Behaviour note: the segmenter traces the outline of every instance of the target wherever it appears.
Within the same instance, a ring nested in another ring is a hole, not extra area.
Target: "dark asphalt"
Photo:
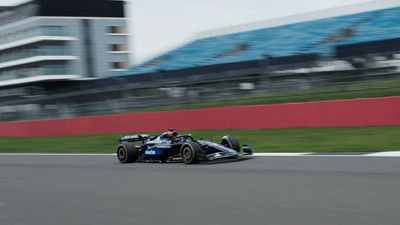
[[[167,224],[240,224],[252,225],[256,224],[301,225],[373,225],[400,224],[400,158],[288,157],[260,157],[232,163],[187,166],[182,164],[136,164],[120,165],[114,156],[0,156],[0,225],[78,225]]]

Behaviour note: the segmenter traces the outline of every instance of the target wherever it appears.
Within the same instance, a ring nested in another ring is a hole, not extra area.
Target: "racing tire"
[[[117,157],[120,162],[124,164],[127,163],[131,163],[135,162],[138,158],[138,151],[135,145],[131,143],[123,143],[117,146]]]
[[[238,152],[242,151],[241,150],[241,146],[239,142],[236,138],[229,136],[224,136],[221,141],[221,145],[225,146],[226,147],[230,148]]]
[[[201,155],[202,150],[199,144],[195,142],[190,141],[185,143],[181,146],[181,151],[180,149],[182,159],[185,164],[195,164],[199,162],[199,155]]]

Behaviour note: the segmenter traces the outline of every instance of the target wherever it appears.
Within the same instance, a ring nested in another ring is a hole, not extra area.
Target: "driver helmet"
[[[170,138],[177,136],[178,134],[175,128],[169,128],[167,132],[167,137]]]

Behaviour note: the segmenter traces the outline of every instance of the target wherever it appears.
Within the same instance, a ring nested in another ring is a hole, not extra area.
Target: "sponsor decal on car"
[[[155,140],[146,142],[148,144],[157,144],[166,143],[166,141],[164,140]]]
[[[156,145],[153,147],[160,149],[169,149],[172,147],[168,145]]]
[[[147,150],[146,149],[145,154],[150,155],[156,155],[156,151],[152,150]]]
[[[128,135],[121,138],[122,140],[131,139],[148,139],[149,137],[149,135],[147,134],[137,134],[135,135]]]

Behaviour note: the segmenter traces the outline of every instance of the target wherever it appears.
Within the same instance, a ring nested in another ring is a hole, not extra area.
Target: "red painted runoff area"
[[[400,97],[377,98],[331,101],[266,105],[246,106],[236,106],[216,108],[159,112],[123,114],[115,115],[82,117],[65,119],[11,122],[0,122],[0,136],[17,137],[46,136],[54,136],[115,133],[130,133],[163,131],[171,127],[176,128],[181,131],[190,130],[213,129],[267,129],[290,128],[333,127],[354,127],[375,126],[400,125]]]

